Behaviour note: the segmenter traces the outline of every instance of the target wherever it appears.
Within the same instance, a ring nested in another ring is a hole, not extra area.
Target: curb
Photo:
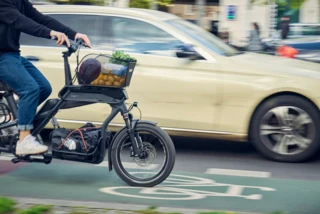
[[[13,199],[17,201],[17,203],[22,204],[48,205],[60,206],[67,207],[85,207],[91,209],[108,209],[124,211],[135,211],[148,209],[151,206],[143,205],[128,204],[112,203],[97,202],[89,201],[80,201],[68,200],[48,199],[32,198],[18,197],[14,197],[6,196]],[[230,210],[219,210],[197,209],[192,209],[168,207],[157,207],[157,211],[164,212],[179,212],[185,214],[195,214],[201,212],[224,212],[232,214],[258,214],[260,213],[245,212],[241,212]]]

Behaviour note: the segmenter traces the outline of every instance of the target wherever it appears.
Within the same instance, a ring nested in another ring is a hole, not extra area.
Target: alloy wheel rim
[[[274,152],[283,155],[295,155],[300,153],[306,150],[311,144],[315,137],[315,133],[316,131],[314,122],[308,113],[300,108],[292,106],[280,106],[272,109],[267,112],[263,117],[260,124],[260,136],[264,145],[269,149]]]

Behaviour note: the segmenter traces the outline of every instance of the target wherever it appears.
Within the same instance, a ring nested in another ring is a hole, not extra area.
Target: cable
[[[140,121],[142,118],[142,113],[139,107],[138,106],[135,108],[138,108],[140,115]],[[124,103],[127,105],[132,105],[132,103]]]
[[[140,113],[140,120],[142,120],[142,113],[139,107],[137,107]]]
[[[81,46],[79,46],[79,47],[76,54],[77,65],[75,70],[75,74],[73,78],[73,82],[74,84],[77,78],[77,75],[79,67],[79,57]]]

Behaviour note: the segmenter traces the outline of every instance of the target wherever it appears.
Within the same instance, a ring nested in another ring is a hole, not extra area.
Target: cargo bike
[[[123,181],[132,186],[151,187],[162,183],[171,173],[175,164],[175,148],[170,136],[153,121],[134,119],[131,110],[138,107],[137,101],[127,107],[126,101],[128,97],[126,89],[130,84],[137,61],[133,58],[125,59],[113,55],[95,54],[88,54],[79,61],[80,48],[86,46],[83,40],[79,39],[71,41],[71,45],[62,53],[64,62],[65,86],[59,91],[58,98],[48,99],[39,109],[35,118],[32,133],[43,144],[40,133],[51,120],[53,127],[49,138],[52,144],[51,153],[35,155],[16,156],[15,151],[15,146],[19,139],[18,133],[9,134],[5,131],[17,125],[17,104],[14,99],[14,90],[2,83],[4,90],[2,94],[6,102],[0,102],[0,113],[3,119],[0,125],[0,152],[11,153],[15,156],[11,161],[15,163],[24,162],[37,162],[50,164],[53,159],[57,159],[94,164],[101,164],[107,158],[109,172],[113,169]],[[74,130],[64,128],[60,126],[55,116],[59,110],[67,109],[90,105],[97,103],[109,104],[112,110],[101,126],[97,127],[90,122]],[[114,134],[108,128],[109,124],[120,112],[124,121],[124,126]],[[90,65],[101,66],[99,72],[93,72],[95,76],[89,83],[83,68],[90,69]],[[68,58],[75,53],[77,57],[77,66],[75,74],[72,79]],[[78,84],[74,83],[77,79]]]

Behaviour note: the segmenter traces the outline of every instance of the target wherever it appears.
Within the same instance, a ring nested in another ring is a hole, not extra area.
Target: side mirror
[[[186,44],[182,45],[181,45],[176,48],[176,56],[179,58],[187,58],[191,60],[193,60],[202,59],[203,57],[198,54],[194,49],[192,45]]]

